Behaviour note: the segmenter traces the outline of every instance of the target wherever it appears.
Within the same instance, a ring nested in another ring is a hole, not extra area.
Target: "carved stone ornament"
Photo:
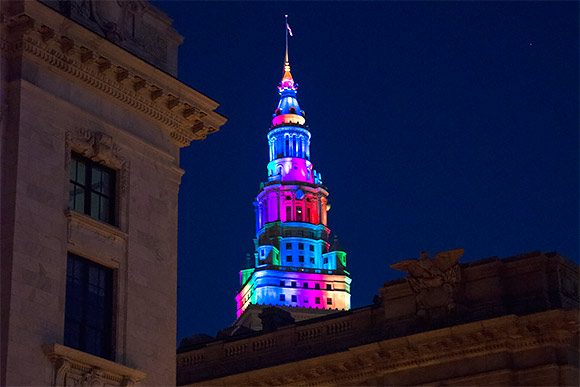
[[[93,132],[86,129],[81,129],[76,133],[67,132],[67,144],[70,149],[66,150],[76,152],[96,162],[101,162],[114,168],[121,169],[126,161],[119,155],[119,150],[117,146],[114,142],[111,136],[100,132]]]
[[[58,344],[43,345],[43,350],[52,362],[54,366],[54,373],[53,386],[86,386],[97,387],[120,386],[132,386],[146,378],[146,373],[135,369],[130,368],[118,363],[91,355],[81,351]]]
[[[406,271],[408,275],[406,279],[411,289],[416,296],[417,316],[424,318],[435,319],[445,316],[456,309],[456,295],[457,285],[461,279],[461,273],[458,261],[465,251],[462,249],[455,249],[438,253],[433,258],[429,258],[428,251],[421,252],[419,259],[411,259],[402,261],[391,265],[391,268],[402,271]]]

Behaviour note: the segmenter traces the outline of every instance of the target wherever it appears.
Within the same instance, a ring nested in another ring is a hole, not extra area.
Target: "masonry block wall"
[[[53,8],[34,1],[16,1],[2,3],[1,99],[2,107],[1,179],[2,191],[1,344],[1,385],[44,385],[98,381],[114,385],[123,385],[139,382],[149,385],[171,385],[175,380],[177,249],[177,198],[182,171],[179,167],[179,149],[219,129],[226,119],[213,112],[216,103],[115,44],[116,36],[100,36],[63,15],[56,1]],[[169,40],[180,36],[171,28],[169,19],[158,16],[156,34],[166,34]],[[174,56],[167,61],[173,66],[177,63],[177,51],[175,46],[167,51]],[[103,314],[94,318],[92,305],[99,305],[101,299]],[[112,9],[108,12],[122,31],[122,20],[111,16],[123,11]],[[90,325],[104,317],[101,328]],[[98,357],[101,345],[106,354]],[[137,17],[147,14],[144,9]]]

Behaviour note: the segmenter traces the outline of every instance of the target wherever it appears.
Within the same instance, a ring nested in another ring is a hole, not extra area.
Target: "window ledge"
[[[127,367],[118,363],[108,360],[59,344],[51,344],[43,346],[44,353],[50,358],[54,365],[55,370],[54,375],[53,385],[59,386],[72,385],[87,385],[91,386],[98,385],[131,386],[145,379],[147,375],[145,372]]]
[[[118,227],[99,221],[79,212],[72,210],[66,210],[65,215],[68,219],[71,224],[72,222],[86,226],[92,230],[106,236],[114,236],[123,239],[127,239],[128,235],[120,229]]]

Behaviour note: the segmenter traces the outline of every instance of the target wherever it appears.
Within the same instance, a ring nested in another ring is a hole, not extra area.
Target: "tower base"
[[[238,319],[234,322],[233,326],[243,326],[259,332],[263,329],[262,320],[259,316],[265,308],[271,307],[271,305],[260,305],[250,304],[244,311]],[[297,322],[323,316],[343,311],[344,310],[332,309],[325,309],[292,307],[280,306],[276,305],[276,307],[291,314],[295,321]]]

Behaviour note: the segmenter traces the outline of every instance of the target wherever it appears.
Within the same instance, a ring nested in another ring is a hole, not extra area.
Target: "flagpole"
[[[285,64],[287,64],[289,63],[288,56],[288,23],[287,21],[288,15],[285,15],[285,41],[286,45],[285,60]]]

